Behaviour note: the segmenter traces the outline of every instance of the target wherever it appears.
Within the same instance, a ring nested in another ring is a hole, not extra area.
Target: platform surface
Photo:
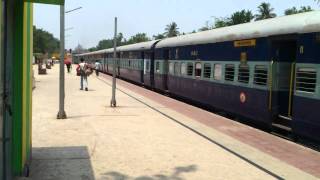
[[[36,75],[36,88],[33,93],[33,112],[32,159],[30,177],[21,179],[44,180],[89,180],[93,179],[128,180],[175,180],[190,179],[194,180],[225,179],[314,179],[320,178],[320,153],[277,137],[178,101],[117,79],[117,89],[116,96],[118,108],[110,108],[111,92],[111,77],[101,74],[98,78],[94,75],[89,77],[89,91],[80,91],[80,79],[75,75],[74,68],[71,74],[66,74],[66,112],[69,119],[61,120],[56,120],[58,109],[58,65],[56,65],[45,75]]]

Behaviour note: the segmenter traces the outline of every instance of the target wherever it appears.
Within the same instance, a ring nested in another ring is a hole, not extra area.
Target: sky
[[[83,9],[66,14],[66,29],[73,28],[73,29],[66,31],[66,48],[74,48],[79,44],[86,48],[95,47],[101,39],[113,38],[114,32],[114,17],[118,17],[118,32],[122,32],[125,38],[129,38],[138,33],[145,33],[150,37],[156,34],[163,33],[166,25],[174,21],[178,24],[179,32],[191,32],[205,26],[206,22],[213,22],[214,17],[226,17],[237,11],[244,9],[251,10],[255,15],[257,12],[257,8],[264,0],[170,0],[80,0],[66,0],[65,10],[70,10],[81,6]],[[54,5],[34,4],[34,25],[52,33],[58,38],[60,37],[60,7]],[[274,12],[279,16],[284,14],[284,10],[292,7],[311,6],[313,9],[320,10],[320,5],[312,0],[267,0],[264,2],[269,2],[275,10]]]

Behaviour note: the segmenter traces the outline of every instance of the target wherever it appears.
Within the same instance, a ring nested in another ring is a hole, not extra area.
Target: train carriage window
[[[180,75],[180,63],[176,62],[174,64],[174,74],[176,75]]]
[[[317,77],[317,72],[315,68],[299,68],[297,69],[296,78],[296,91],[311,93],[315,93],[316,89]]]
[[[214,64],[214,79],[217,80],[221,80],[222,78],[222,65],[220,64]]]
[[[209,78],[207,79],[211,78],[211,64],[209,63],[205,63],[204,66],[204,78]]]
[[[170,62],[169,65],[169,74],[174,74],[174,63]]]
[[[179,50],[180,49],[176,48],[175,59],[179,59]]]
[[[156,62],[156,72],[159,73],[160,73],[160,62]]]
[[[250,75],[249,66],[247,65],[240,65],[239,67],[238,82],[244,83],[248,84],[249,83]]]
[[[200,76],[201,78],[202,68],[202,64],[199,62],[198,61],[195,65],[195,76],[199,78]]]
[[[149,72],[150,72],[150,68],[149,64],[150,64],[149,60],[146,60],[146,71]]]
[[[267,85],[268,79],[268,71],[267,66],[263,65],[257,65],[256,67],[255,65],[254,78],[254,84],[266,86],[264,85]]]
[[[193,76],[193,63],[188,63],[187,66],[187,75],[189,76]]]
[[[225,67],[225,80],[228,81],[234,81],[235,73],[235,65],[233,64],[226,64]]]
[[[186,63],[182,63],[181,66],[181,74],[183,75],[187,75],[187,67]]]

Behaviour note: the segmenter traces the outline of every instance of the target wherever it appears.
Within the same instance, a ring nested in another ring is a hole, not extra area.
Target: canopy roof
[[[63,5],[64,5],[65,1],[66,0],[23,0],[26,2],[39,3],[48,4]]]

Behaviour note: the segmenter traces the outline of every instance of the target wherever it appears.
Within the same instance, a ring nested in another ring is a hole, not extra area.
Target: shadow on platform
[[[180,176],[184,173],[189,173],[197,171],[197,166],[195,165],[189,165],[191,166],[186,166],[178,167],[174,168],[173,172],[169,175],[161,174],[156,174],[152,176],[147,176],[131,177],[125,174],[118,172],[113,171],[109,172],[103,174],[103,178],[101,179],[114,180],[183,180],[184,178]]]
[[[78,147],[50,147],[32,148],[32,161],[30,171],[30,178],[33,180],[63,180],[61,179],[70,180],[93,180],[95,179],[88,150],[88,148],[84,146]]]

